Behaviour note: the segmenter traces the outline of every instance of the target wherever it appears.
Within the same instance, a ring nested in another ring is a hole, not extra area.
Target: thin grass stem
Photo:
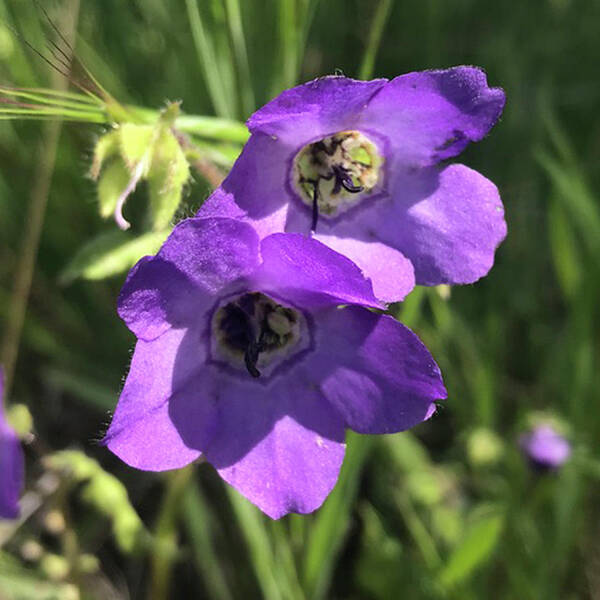
[[[227,101],[227,97],[224,84],[220,75],[214,50],[208,39],[199,8],[196,0],[186,0],[186,6],[191,30],[198,57],[199,62],[204,72],[206,82],[209,94],[217,115],[224,117],[232,118],[234,114],[231,103]]]
[[[226,0],[227,18],[229,32],[231,37],[239,82],[240,97],[242,109],[245,115],[250,115],[256,108],[245,38],[243,28],[239,0]]]
[[[378,5],[374,15],[369,34],[368,42],[364,52],[362,62],[358,72],[359,79],[371,79],[373,72],[375,63],[375,59],[379,48],[384,28],[386,24],[393,4],[393,0],[381,0]]]

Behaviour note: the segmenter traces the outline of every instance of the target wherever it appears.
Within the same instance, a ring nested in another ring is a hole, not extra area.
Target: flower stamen
[[[296,310],[286,306],[261,293],[251,292],[237,297],[217,309],[213,318],[213,347],[220,356],[237,367],[245,369],[254,379],[262,375],[261,369],[267,368],[271,369],[291,354],[302,338],[306,328],[304,317]]]
[[[319,214],[318,200],[319,196],[319,180],[309,182],[313,185],[313,192],[312,213],[311,232],[316,232]]]
[[[349,209],[375,190],[381,188],[383,173],[382,167],[383,159],[374,143],[363,134],[357,131],[345,131],[333,135],[308,145],[301,149],[293,162],[292,173],[292,183],[301,200],[312,208],[312,222],[311,231],[315,232],[319,215],[327,217],[335,217]]]

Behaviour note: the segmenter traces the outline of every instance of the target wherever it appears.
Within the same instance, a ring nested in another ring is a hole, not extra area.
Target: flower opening
[[[299,311],[259,292],[249,292],[229,299],[216,310],[212,319],[212,350],[215,355],[237,368],[247,370],[251,376],[257,378],[264,372],[269,375],[274,368],[305,347],[304,341],[308,341],[307,324],[304,315]]]
[[[316,227],[316,219],[318,215],[328,218],[336,217],[359,203],[376,188],[381,187],[383,176],[383,157],[374,142],[360,131],[343,131],[304,146],[294,158],[291,177],[293,186],[302,202],[313,209],[313,231]]]

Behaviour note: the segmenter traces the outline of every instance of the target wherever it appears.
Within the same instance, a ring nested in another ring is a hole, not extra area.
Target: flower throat
[[[257,378],[261,376],[260,367],[274,367],[283,360],[298,343],[305,325],[303,316],[296,310],[281,304],[259,292],[250,292],[239,296],[217,310],[213,319],[213,335],[220,355],[239,368],[245,368],[252,377]]]
[[[369,194],[381,181],[383,160],[374,143],[363,134],[357,131],[343,131],[308,145],[301,149],[295,158],[292,171],[293,185],[303,202],[312,209],[312,219],[311,230],[315,232],[320,214],[328,218],[336,217],[358,203],[365,194]]]

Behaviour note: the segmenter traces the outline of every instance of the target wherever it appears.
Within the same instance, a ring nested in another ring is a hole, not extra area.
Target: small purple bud
[[[535,426],[530,432],[523,435],[520,439],[520,446],[527,457],[536,468],[543,469],[556,469],[562,466],[567,460],[571,453],[571,446],[568,440],[564,436],[560,434],[549,424],[546,423]]]

